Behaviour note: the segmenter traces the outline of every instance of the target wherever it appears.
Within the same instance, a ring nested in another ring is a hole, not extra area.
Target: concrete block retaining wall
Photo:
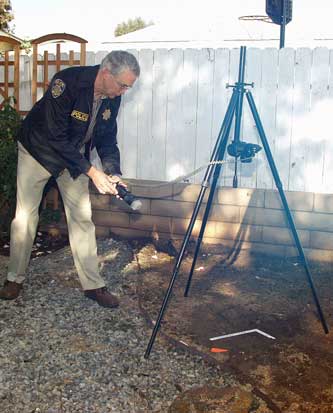
[[[203,243],[218,244],[228,248],[239,248],[257,252],[289,257],[298,255],[282,206],[278,192],[270,190],[237,188],[218,188],[206,228]],[[141,198],[143,204],[140,211],[132,211],[127,205],[111,196],[98,194],[92,189],[91,194],[93,209],[93,219],[95,223],[97,236],[109,236],[113,234],[128,238],[148,237],[152,236],[169,239],[182,239],[189,223],[201,186],[193,184],[176,184],[158,187],[158,182],[151,181],[129,180],[129,186],[134,194]],[[333,195],[298,192],[285,192],[304,251],[310,260],[327,261],[333,262]],[[193,237],[197,236],[200,228],[208,193],[207,191],[193,231]]]

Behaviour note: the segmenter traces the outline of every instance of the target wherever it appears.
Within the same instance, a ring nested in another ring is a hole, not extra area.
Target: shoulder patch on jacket
[[[60,79],[55,79],[53,82],[51,91],[53,98],[57,98],[57,97],[61,96],[64,91],[66,87],[66,84]]]
[[[89,114],[84,113],[76,110],[73,110],[71,114],[71,116],[77,119],[82,121],[87,122],[89,117]]]

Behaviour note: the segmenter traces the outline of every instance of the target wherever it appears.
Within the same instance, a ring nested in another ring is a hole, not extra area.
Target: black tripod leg
[[[222,166],[221,164],[217,164],[215,169],[208,199],[204,214],[203,219],[198,237],[196,244],[196,247],[186,287],[184,294],[187,298],[190,287],[195,266],[199,252],[203,237],[209,215],[214,197],[217,184],[220,174]],[[223,160],[225,153],[229,134],[231,126],[231,122],[226,132],[225,139],[221,143],[221,148],[219,156],[219,160]]]
[[[157,319],[144,357],[148,358],[155,340],[158,331],[165,311],[179,270],[183,257],[195,223],[196,218],[200,209],[201,205],[207,186],[202,188],[200,194],[195,206],[190,223],[183,241],[181,249],[178,255],[177,259],[169,285],[166,293],[164,297],[162,305]]]
[[[325,333],[328,334],[328,329],[316,291],[310,270],[294,223],[283,188],[271,151],[255,104],[254,100],[250,91],[247,91],[246,96],[262,143],[272,172],[276,187],[277,187],[288,221],[291,230],[298,250],[298,252],[306,272],[312,293],[323,328]]]
[[[144,356],[147,360],[149,356],[157,334],[171,294],[185,251],[193,230],[194,225],[210,180],[212,173],[216,166],[214,163],[218,158],[220,150],[221,142],[224,142],[227,138],[227,132],[229,132],[236,105],[237,97],[234,90],[231,100],[230,100],[227,111],[220,130],[219,135],[212,154],[210,162],[208,166],[202,183],[200,192],[193,211],[192,216],[183,241],[169,284],[167,291],[164,297],[162,305],[158,316],[149,342]]]
[[[221,168],[219,164],[215,171],[209,195],[202,222],[199,234],[197,239],[196,246],[189,276],[185,290],[184,295],[187,298],[191,283],[194,269],[197,259],[202,241],[203,237],[210,211],[216,188],[217,183],[219,176]]]

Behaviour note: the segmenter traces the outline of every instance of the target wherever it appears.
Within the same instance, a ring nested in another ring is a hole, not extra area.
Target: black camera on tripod
[[[256,154],[257,153],[263,148],[257,144],[249,143],[247,143],[243,141],[232,141],[232,143],[228,145],[227,150],[228,154],[233,157],[238,158],[239,157],[241,162],[244,163],[250,163]]]

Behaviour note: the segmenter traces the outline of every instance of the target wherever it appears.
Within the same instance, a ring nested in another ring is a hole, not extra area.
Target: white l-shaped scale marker
[[[210,341],[219,340],[217,339],[222,339],[230,337],[242,335],[252,333],[258,333],[266,337],[271,339],[275,339],[276,338],[258,329],[253,329],[251,330],[247,330],[235,333],[224,335],[216,337],[210,338]]]

